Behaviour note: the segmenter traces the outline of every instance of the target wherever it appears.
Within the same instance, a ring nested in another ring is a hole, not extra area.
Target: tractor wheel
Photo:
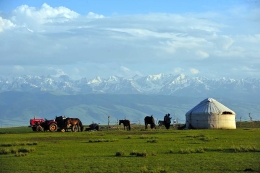
[[[39,124],[36,128],[36,131],[43,131],[43,127],[40,125]]]
[[[49,130],[52,132],[58,131],[57,130],[57,125],[55,123],[51,123],[49,126]]]
[[[78,125],[74,125],[73,127],[72,125],[72,132],[78,132],[79,130],[79,129]]]

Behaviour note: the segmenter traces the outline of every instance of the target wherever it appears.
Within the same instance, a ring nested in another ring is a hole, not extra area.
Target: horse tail
[[[129,125],[129,130],[131,130],[130,121],[128,121]]]
[[[80,125],[80,130],[83,131],[83,127],[84,128],[82,123],[80,119],[78,122],[79,127]]]

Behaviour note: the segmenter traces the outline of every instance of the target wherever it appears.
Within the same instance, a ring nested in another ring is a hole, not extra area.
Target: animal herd
[[[150,128],[153,129],[155,128],[156,129],[155,121],[152,115],[151,116],[147,116],[144,118],[145,128],[146,130],[148,127],[149,124],[150,126]],[[160,121],[158,122],[159,126],[163,125],[167,128],[165,129],[169,129],[170,128],[171,120],[170,114],[169,113],[164,116],[164,120],[162,121]],[[119,125],[123,124],[124,126],[124,130],[127,129],[127,130],[131,130],[130,123],[130,121],[128,120],[119,120]]]
[[[84,129],[82,122],[77,118],[67,118],[62,116],[58,116],[55,120],[57,122],[57,126],[61,129],[64,129],[65,131],[69,131],[67,130],[70,129],[73,131],[83,131]],[[146,130],[148,128],[148,124],[149,125],[151,129],[156,129],[155,121],[153,115],[149,116],[147,116],[144,118],[145,128]],[[159,121],[158,123],[160,125],[158,126],[163,125],[168,129],[170,128],[171,119],[170,114],[166,114],[163,121]],[[131,125],[130,120],[126,120],[119,120],[119,125],[123,124],[124,128],[124,130],[131,130]],[[92,124],[85,130],[99,130],[99,128],[97,124]],[[77,129],[74,129],[75,128]]]

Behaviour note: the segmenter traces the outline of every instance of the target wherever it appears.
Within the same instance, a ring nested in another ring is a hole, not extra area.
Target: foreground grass
[[[4,133],[0,134],[0,151],[5,152],[0,154],[0,172],[200,172],[241,172],[245,171],[260,172],[260,137],[260,129],[256,128],[252,129],[248,128],[247,129],[227,130],[167,130],[163,129],[157,130],[146,130],[138,129],[130,131],[114,130],[109,130],[90,132],[81,132],[77,133],[69,132],[64,133],[58,132],[54,133],[46,132],[29,132],[24,129],[23,133]]]

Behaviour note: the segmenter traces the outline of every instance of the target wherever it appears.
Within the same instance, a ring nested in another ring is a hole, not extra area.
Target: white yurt
[[[212,98],[207,98],[199,103],[199,104],[186,113],[186,128],[205,129],[236,129],[236,125],[235,116],[236,116],[235,112],[225,106],[214,99]]]

